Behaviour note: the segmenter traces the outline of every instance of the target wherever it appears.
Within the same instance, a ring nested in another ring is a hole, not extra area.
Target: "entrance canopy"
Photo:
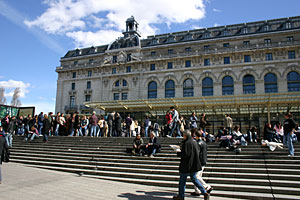
[[[287,93],[257,94],[245,95],[212,96],[206,97],[195,97],[175,98],[153,99],[142,99],[132,100],[112,101],[85,102],[85,106],[100,109],[106,112],[116,111],[119,112],[128,112],[151,111],[167,111],[171,106],[175,106],[179,110],[187,110],[201,112],[205,112],[208,114],[241,113],[239,114],[256,113],[271,113],[278,112],[280,113],[288,111],[293,112],[300,112],[300,92],[289,92]]]

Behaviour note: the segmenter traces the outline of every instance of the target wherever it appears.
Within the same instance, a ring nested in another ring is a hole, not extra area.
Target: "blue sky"
[[[127,18],[133,15],[140,24],[140,30],[144,38],[148,35],[187,30],[198,28],[249,22],[300,15],[299,10],[300,0],[187,0],[183,1],[178,0],[71,0],[0,0],[0,21],[1,33],[0,42],[1,46],[0,51],[0,87],[5,87],[7,103],[10,103],[13,90],[17,87],[22,89],[21,99],[23,106],[36,106],[36,111],[55,111],[56,85],[57,75],[54,69],[60,65],[59,60],[70,49],[95,45],[107,44],[120,35]]]

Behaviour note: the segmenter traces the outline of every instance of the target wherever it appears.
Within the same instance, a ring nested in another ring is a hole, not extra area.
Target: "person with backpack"
[[[199,146],[200,152],[199,150],[199,155],[201,166],[201,170],[196,173],[196,176],[197,178],[206,190],[208,194],[209,193],[211,192],[213,188],[204,181],[202,177],[205,166],[207,162],[207,145],[205,141],[202,138],[203,135],[202,135],[201,131],[197,130],[195,134],[196,138],[195,139],[197,142]],[[194,196],[200,196],[201,192],[198,188],[194,185],[195,192],[192,192],[191,195]]]
[[[1,168],[3,160],[4,162],[8,162],[9,157],[8,159],[9,154],[8,151],[8,147],[7,142],[5,138],[5,133],[2,126],[1,124],[0,129],[0,185],[2,181],[2,170]]]

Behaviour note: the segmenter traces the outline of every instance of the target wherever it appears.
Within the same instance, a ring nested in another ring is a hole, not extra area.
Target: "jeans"
[[[287,146],[289,150],[289,154],[293,156],[294,154],[294,149],[292,139],[292,132],[288,133],[288,134],[283,136],[283,141],[284,145],[285,145]]]
[[[32,133],[34,134],[31,133],[29,134],[28,135],[25,139],[26,142],[30,137],[30,141],[33,141],[36,136],[38,139],[39,135],[40,134]]]
[[[11,133],[7,133],[5,136],[5,138],[7,142],[8,147],[12,147],[12,142],[13,138]]]
[[[98,137],[102,137],[102,132],[99,126],[97,126],[97,132],[96,136]]]
[[[192,172],[194,173],[180,173],[179,188],[179,197],[180,197],[184,198],[184,194],[186,186],[186,182],[187,176],[190,176],[191,180],[196,187],[200,190],[203,195],[204,193],[205,195],[206,191],[205,189],[197,178],[196,176],[196,172]]]
[[[211,187],[210,185],[206,184],[207,183],[203,180],[202,175],[204,170],[204,166],[202,166],[202,170],[201,170],[197,172],[196,171],[196,176],[199,181],[205,189],[207,189]],[[195,193],[200,194],[201,192],[198,188],[198,186],[197,188],[194,184]]]
[[[176,122],[174,122],[170,133],[169,136],[173,137],[172,136],[174,132],[176,128],[177,129],[177,133],[180,138],[181,136],[180,127],[178,123]]]
[[[59,126],[61,125],[57,124],[55,130],[55,134],[54,132],[55,136],[57,136],[59,135]]]
[[[149,126],[145,126],[145,137],[148,137],[148,132]]]
[[[90,135],[91,137],[94,136],[96,137],[97,135],[97,126],[95,125],[91,125],[91,129],[90,127],[91,131]]]
[[[48,141],[49,133],[48,135],[47,133],[43,135],[43,140],[44,142]]]
[[[41,134],[42,133],[43,123],[38,123],[38,133]]]
[[[146,154],[148,155],[153,154],[151,155],[155,155],[155,154],[157,150],[157,147],[156,147],[152,145],[149,145],[151,146],[147,146],[149,147],[145,149]]]
[[[19,127],[17,133],[18,135],[22,135],[23,136],[24,135],[24,131],[25,131],[24,127],[19,128],[21,127]]]

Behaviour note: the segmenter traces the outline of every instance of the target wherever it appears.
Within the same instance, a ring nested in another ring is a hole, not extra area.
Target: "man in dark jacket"
[[[142,139],[140,134],[137,134],[135,140],[134,138],[133,144],[132,155],[138,155],[140,156],[142,154],[143,150],[142,151],[144,144],[143,139]]]
[[[48,115],[46,114],[44,114],[43,126],[42,130],[43,138],[43,142],[47,143],[48,142],[48,138],[51,127]]]
[[[12,147],[13,136],[15,125],[16,119],[14,115],[9,121],[8,127],[7,130],[6,135],[5,135],[7,143],[9,147]]]
[[[202,135],[201,131],[197,130],[195,134],[196,134],[196,138],[195,138],[199,146],[199,156],[201,164],[202,169],[196,173],[196,177],[207,191],[209,194],[212,190],[212,187],[205,182],[202,178],[203,171],[207,161],[207,146],[206,142],[202,139],[203,135]],[[195,186],[194,185],[195,192],[191,193],[192,196],[200,196],[201,191]]]
[[[156,137],[154,132],[152,130],[150,133],[149,143],[145,146],[145,150],[146,154],[144,155],[151,157],[151,158],[154,157],[155,153],[161,148],[161,146],[159,142],[157,137]]]
[[[4,156],[5,152],[8,152],[8,147],[5,137],[5,133],[1,125],[0,128],[0,185],[2,181],[2,173],[1,169],[2,161],[4,160]]]
[[[191,137],[191,132],[189,131],[185,131],[184,134],[184,139],[182,143],[181,151],[176,154],[180,157],[181,157],[179,169],[180,174],[179,187],[179,195],[173,197],[174,200],[184,200],[184,195],[186,183],[187,176],[190,176],[191,180],[192,180],[193,184],[199,188],[201,192],[204,196],[204,199],[207,200],[209,199],[209,195],[199,181],[196,176],[196,172],[200,171],[201,169],[201,163],[199,155],[199,146],[195,140]]]

